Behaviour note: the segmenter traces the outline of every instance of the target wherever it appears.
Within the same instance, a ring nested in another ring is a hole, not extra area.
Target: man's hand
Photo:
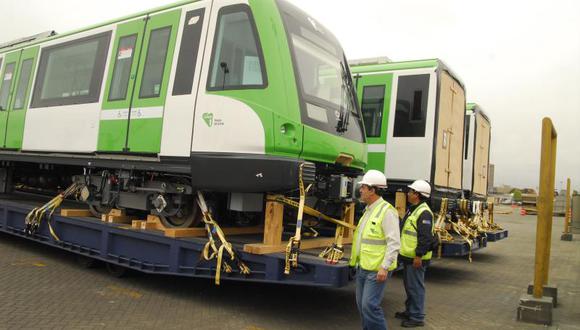
[[[377,278],[376,276],[377,282],[383,282],[387,279],[387,275],[388,273],[385,269],[381,268],[380,268],[377,274]]]
[[[413,266],[416,270],[417,269],[421,268],[422,264],[422,262],[421,257],[415,256],[417,257],[414,257],[413,262]]]

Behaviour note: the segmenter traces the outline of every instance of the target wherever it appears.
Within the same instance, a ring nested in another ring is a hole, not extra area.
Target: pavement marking
[[[13,266],[28,266],[41,267],[45,267],[48,265],[44,263],[39,261],[33,260],[23,260],[16,262],[10,264]]]
[[[142,294],[137,291],[113,285],[111,285],[106,287],[107,290],[114,294],[116,294],[128,297],[134,299],[138,299],[142,298],[143,294]]]

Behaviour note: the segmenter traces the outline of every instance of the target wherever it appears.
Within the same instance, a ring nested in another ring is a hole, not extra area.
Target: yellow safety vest
[[[355,230],[353,240],[350,262],[350,267],[359,264],[362,269],[369,271],[378,271],[384,259],[385,252],[387,243],[385,235],[382,228],[382,223],[386,212],[390,209],[396,212],[396,209],[386,201],[382,200],[373,210],[366,222],[361,238],[360,253],[357,248],[358,235],[360,222]],[[387,270],[391,271],[397,267],[397,261],[395,260]],[[364,211],[363,218],[364,218],[368,211]]]
[[[416,255],[416,249],[418,244],[417,237],[417,221],[422,213],[426,211],[431,213],[432,217],[431,224],[431,228],[432,234],[434,231],[433,220],[433,214],[430,208],[426,203],[422,203],[413,211],[405,221],[402,229],[401,236],[401,242],[400,255],[409,258],[414,258]],[[432,256],[432,251],[430,251],[422,257],[422,260],[430,260]]]

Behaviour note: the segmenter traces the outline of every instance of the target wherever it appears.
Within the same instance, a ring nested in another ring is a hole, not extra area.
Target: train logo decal
[[[212,127],[213,125],[213,113],[204,113],[202,116],[203,119],[208,126],[208,127]]]

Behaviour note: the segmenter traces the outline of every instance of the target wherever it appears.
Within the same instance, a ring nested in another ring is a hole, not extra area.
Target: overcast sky
[[[574,188],[580,191],[580,1],[572,0],[541,1],[537,0],[502,1],[498,0],[477,1],[455,0],[359,0],[355,2],[343,0],[291,0],[331,30],[342,43],[349,59],[386,56],[396,61],[429,58],[439,58],[445,61],[465,83],[468,101],[479,103],[491,117],[492,129],[491,162],[495,164],[495,185],[505,184],[537,188],[539,179],[541,121],[544,116],[551,117],[558,132],[558,150],[556,188],[570,176]],[[56,1],[36,0],[4,1],[0,1],[0,43],[47,30],[55,30],[61,33],[169,3],[162,0],[116,1],[108,0],[91,1],[65,0]]]

